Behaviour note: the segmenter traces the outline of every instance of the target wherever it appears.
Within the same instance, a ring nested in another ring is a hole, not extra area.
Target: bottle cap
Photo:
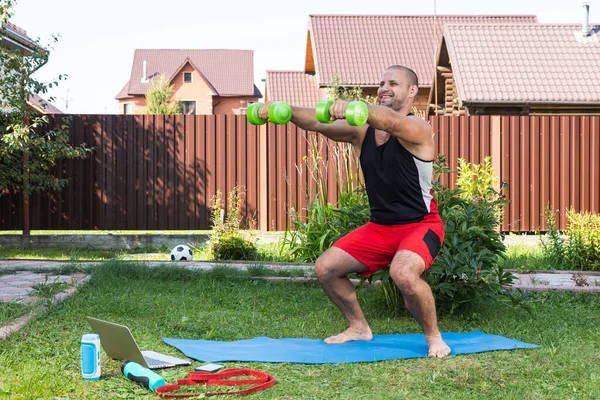
[[[99,340],[99,335],[97,334],[86,334],[82,336],[82,341],[90,341]]]

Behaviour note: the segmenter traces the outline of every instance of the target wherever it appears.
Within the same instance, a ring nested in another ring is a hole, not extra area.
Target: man
[[[438,328],[434,299],[430,288],[421,276],[431,265],[440,250],[444,235],[444,227],[437,211],[437,205],[431,194],[431,179],[435,152],[432,129],[427,122],[410,113],[418,90],[417,75],[408,68],[394,64],[384,72],[378,90],[379,105],[369,105],[367,125],[360,127],[351,126],[345,120],[347,102],[338,99],[330,108],[332,124],[321,123],[316,120],[315,109],[292,107],[292,122],[303,129],[320,132],[332,140],[351,143],[359,155],[371,211],[370,221],[342,238],[318,258],[315,264],[316,275],[323,289],[348,320],[349,328],[340,334],[326,338],[325,343],[332,344],[361,340],[371,340],[373,335],[360,307],[354,287],[347,275],[355,272],[367,277],[390,264],[390,275],[402,293],[405,305],[423,329],[428,344],[430,357],[445,357],[451,350],[443,340]],[[268,104],[263,104],[258,112],[261,118],[268,118]]]

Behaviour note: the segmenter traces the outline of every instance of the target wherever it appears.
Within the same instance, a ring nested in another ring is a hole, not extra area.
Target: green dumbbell
[[[354,101],[349,103],[348,103],[346,111],[346,121],[353,126],[362,126],[367,122],[368,116],[368,107],[366,103],[359,101]],[[321,100],[316,107],[316,117],[319,122],[326,123],[333,123],[329,110],[334,101],[332,100]]]
[[[263,103],[253,103],[247,107],[246,113],[248,122],[253,125],[261,125],[266,124],[267,120],[259,117],[259,109],[262,104]]]
[[[275,124],[287,124],[291,120],[292,114],[291,106],[285,102],[274,102],[270,104],[268,111],[268,119]],[[249,106],[248,107],[246,112],[249,123],[256,125],[261,125],[266,123],[267,119],[260,118],[259,114],[259,110],[262,104],[263,103],[254,103]]]
[[[288,103],[280,101],[281,102],[274,102],[270,104],[268,111],[268,116],[270,121],[275,124],[287,124],[291,120],[292,116],[292,111],[291,107]]]

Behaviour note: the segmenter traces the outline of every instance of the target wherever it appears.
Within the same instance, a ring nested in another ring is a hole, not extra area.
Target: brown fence
[[[310,173],[312,147],[307,138],[315,134],[304,132],[292,124],[254,126],[247,124],[245,116],[156,116],[74,115],[71,128],[74,143],[84,142],[96,149],[86,160],[67,161],[57,166],[61,175],[71,180],[66,188],[58,194],[33,194],[31,201],[31,229],[76,230],[98,229],[111,230],[169,230],[208,229],[210,222],[210,200],[218,189],[225,197],[237,184],[247,189],[242,212],[248,222],[263,230],[286,230],[290,206],[300,211],[314,195],[316,185]],[[559,228],[566,228],[565,210],[572,205],[577,210],[600,212],[600,116],[452,117],[430,117],[438,152],[445,155],[452,170],[456,171],[459,157],[478,164],[488,155],[500,180],[508,182],[510,203],[506,210],[503,231],[532,231],[546,229],[543,213],[547,205],[560,211]],[[329,202],[337,201],[336,161],[333,142],[324,140],[319,136],[317,152],[321,155]],[[10,194],[0,197],[0,230],[20,229],[22,214],[20,196]],[[50,124],[57,124],[61,116],[52,116]],[[454,178],[443,178],[450,185]]]

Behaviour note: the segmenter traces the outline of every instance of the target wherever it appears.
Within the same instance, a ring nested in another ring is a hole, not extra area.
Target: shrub
[[[578,270],[600,270],[600,214],[594,214],[589,212],[577,213],[571,207],[567,212],[568,229],[566,233],[568,237],[565,243],[565,253],[568,265]]]
[[[161,74],[157,77],[153,78],[150,82],[150,87],[146,96],[147,110],[149,114],[167,115],[172,114],[180,114],[181,112],[180,105],[173,99],[174,89],[174,85],[169,84],[169,80],[165,74]]]
[[[218,240],[213,243],[211,242],[212,247],[211,250],[216,260],[255,260],[257,252],[255,244],[245,239],[236,233],[228,232],[218,238]]]
[[[491,166],[485,163],[468,169],[463,162],[463,168],[459,170],[457,182],[470,184],[452,190],[437,181],[433,181],[434,193],[445,228],[444,242],[440,254],[423,277],[431,287],[438,310],[442,313],[466,312],[478,301],[499,301],[506,293],[504,286],[509,284],[516,278],[511,274],[504,271],[499,265],[500,258],[504,258],[506,249],[498,228],[501,223],[501,210],[507,201],[504,195],[488,185],[492,182],[489,178]],[[382,279],[382,287],[387,307],[395,309],[401,307],[399,299],[401,295],[389,276],[389,267],[371,276],[371,280]],[[451,172],[441,156],[435,166],[435,176]],[[469,174],[474,170],[483,171],[483,174]],[[507,189],[504,184],[501,189]]]
[[[567,219],[567,229],[564,233],[565,239],[556,227],[556,214],[547,206],[545,210],[545,216],[548,227],[548,231],[546,235],[541,238],[542,249],[547,262],[560,268],[564,268],[582,270],[600,270],[600,215],[588,212],[576,213],[573,208],[568,209],[566,213]]]
[[[549,265],[554,265],[559,268],[565,264],[565,257],[563,245],[563,238],[560,231],[556,227],[556,216],[554,211],[547,205],[544,210],[544,215],[548,228],[546,235],[541,237],[540,240],[543,254],[546,261]]]
[[[346,143],[332,143],[331,156],[335,158],[337,191],[339,198],[338,204],[332,205],[327,201],[328,197],[327,169],[330,164],[321,157],[326,141],[320,141],[316,135],[312,135],[307,139],[311,156],[304,159],[306,168],[310,173],[312,178],[316,183],[316,191],[314,200],[310,201],[308,190],[306,196],[308,206],[305,217],[294,208],[290,208],[290,221],[292,229],[287,231],[284,240],[284,245],[288,250],[288,259],[308,262],[313,262],[339,238],[367,222],[369,218],[369,211],[367,195],[358,173],[358,161],[351,146]]]
[[[218,189],[215,195],[211,200],[211,218],[213,230],[210,240],[210,250],[215,260],[255,260],[257,253],[256,245],[250,240],[243,237],[240,229],[241,219],[240,213],[243,200],[242,190],[236,186],[228,195],[228,212],[227,217],[223,218],[224,213],[221,193]]]

